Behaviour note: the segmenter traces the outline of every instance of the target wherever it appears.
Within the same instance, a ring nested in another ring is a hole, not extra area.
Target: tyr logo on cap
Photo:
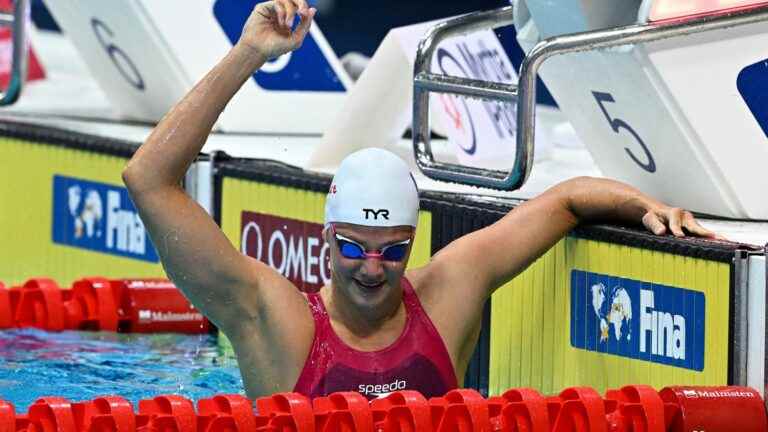
[[[371,219],[378,220],[379,216],[382,216],[384,220],[389,220],[389,210],[385,209],[380,209],[376,210],[376,209],[363,208],[364,215],[366,220]]]

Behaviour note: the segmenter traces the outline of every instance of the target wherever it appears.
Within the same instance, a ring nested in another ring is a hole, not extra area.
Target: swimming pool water
[[[120,334],[101,332],[71,332],[51,333],[35,329],[0,330],[0,399],[13,403],[18,412],[24,412],[37,398],[45,396],[61,396],[73,401],[89,400],[104,395],[119,395],[131,401],[136,409],[138,400],[151,398],[161,394],[177,394],[195,400],[223,393],[245,393],[235,358],[223,354],[217,345],[215,335],[172,335]]]

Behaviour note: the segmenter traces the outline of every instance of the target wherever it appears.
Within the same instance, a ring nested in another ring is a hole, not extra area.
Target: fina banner
[[[50,277],[64,287],[85,276],[97,276],[111,278],[148,278],[165,277],[156,252],[128,197],[120,177],[127,158],[114,155],[114,143],[104,143],[104,152],[99,151],[100,139],[55,131],[55,137],[46,143],[47,130],[35,128],[34,139],[0,137],[4,155],[0,160],[0,199],[7,210],[0,214],[0,238],[4,239],[0,252],[0,280],[8,286],[20,284],[32,277]],[[79,140],[84,140],[92,150],[83,150],[71,147]],[[14,124],[5,124],[7,129],[14,131]]]
[[[158,255],[130,198],[126,188],[77,178],[55,175],[53,179],[52,232],[53,241],[59,244],[156,263],[160,261]]]
[[[533,387],[544,393],[554,393],[562,388],[578,385],[589,385],[600,391],[640,382],[659,388],[684,382],[691,385],[726,385],[729,379],[730,339],[731,263],[677,255],[664,251],[566,236],[511,282],[494,292],[491,304],[491,333],[489,391],[494,394],[513,387]]]
[[[577,270],[572,270],[571,275],[571,345],[577,348],[651,362],[671,365],[699,371],[704,370],[705,338],[705,295],[700,292],[637,280]]]

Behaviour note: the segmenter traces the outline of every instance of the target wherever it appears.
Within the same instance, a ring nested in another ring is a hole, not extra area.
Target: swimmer
[[[624,184],[606,179],[576,178],[557,185],[514,209],[494,224],[452,241],[423,267],[405,271],[416,232],[419,201],[417,187],[404,161],[382,149],[365,149],[349,155],[339,166],[326,199],[324,239],[329,245],[332,280],[316,294],[303,294],[274,269],[237,251],[208,214],[183,191],[180,185],[187,169],[198,154],[220,113],[239,88],[267,61],[300,47],[316,13],[304,0],[274,0],[256,5],[236,45],[160,122],[128,164],[122,175],[171,279],[200,310],[231,339],[249,398],[293,390],[314,398],[337,391],[357,391],[372,399],[396,390],[413,389],[431,398],[460,386],[480,333],[483,306],[493,292],[525,269],[581,222],[609,221],[641,225],[656,234],[715,236],[699,225],[690,212],[668,206]]]

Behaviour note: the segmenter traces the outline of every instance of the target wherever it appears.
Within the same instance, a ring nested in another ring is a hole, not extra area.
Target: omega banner
[[[245,254],[261,261],[275,269],[303,291],[316,292],[330,280],[329,256],[329,245],[324,242],[322,235],[323,224],[313,223],[248,211],[241,211],[241,251]]]

